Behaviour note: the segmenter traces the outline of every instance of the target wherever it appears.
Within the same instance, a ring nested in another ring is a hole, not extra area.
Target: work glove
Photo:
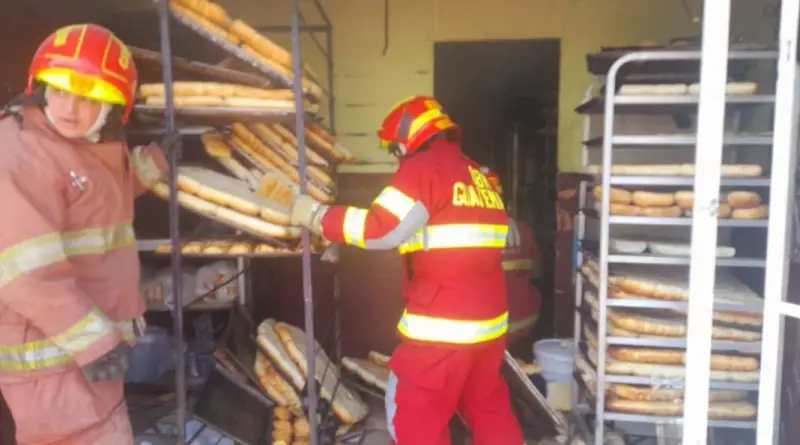
[[[321,222],[324,215],[328,208],[328,206],[321,204],[313,198],[307,195],[298,195],[294,200],[291,209],[290,221],[292,225],[305,227],[317,234],[322,234]]]
[[[116,347],[104,355],[92,362],[82,367],[82,371],[85,377],[88,381],[97,383],[123,379],[129,367],[129,359],[128,355],[132,348],[125,342],[120,342]]]
[[[340,258],[339,245],[332,245],[325,249],[321,257],[321,261],[335,264],[339,262]]]
[[[152,154],[150,152],[152,147],[138,146],[132,150],[131,163],[135,173],[140,182],[146,187],[150,187],[161,179],[163,174]]]
[[[520,246],[521,242],[521,237],[515,220],[509,217],[508,228],[508,233],[506,243],[506,248],[515,248]]]

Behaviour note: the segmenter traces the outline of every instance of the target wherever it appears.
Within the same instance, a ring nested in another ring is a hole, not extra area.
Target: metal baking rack
[[[603,445],[606,437],[605,425],[610,422],[657,424],[662,423],[679,424],[682,418],[639,415],[606,411],[605,383],[618,383],[648,386],[660,384],[683,387],[686,382],[679,380],[660,381],[647,377],[608,375],[605,368],[608,345],[687,349],[687,338],[668,339],[608,337],[607,312],[611,306],[644,309],[690,309],[692,303],[656,300],[608,298],[608,266],[613,263],[636,264],[691,268],[697,267],[690,257],[662,257],[648,254],[634,255],[613,254],[609,250],[610,226],[693,227],[693,217],[664,218],[610,215],[610,185],[684,189],[696,189],[694,176],[611,175],[615,148],[638,148],[648,152],[682,147],[691,149],[700,139],[696,134],[628,134],[622,135],[614,133],[615,117],[621,115],[698,115],[699,96],[620,96],[615,93],[619,74],[623,69],[633,74],[652,61],[664,66],[677,61],[696,63],[703,57],[701,51],[668,51],[662,50],[629,53],[616,59],[603,80],[605,94],[602,98],[593,96],[600,83],[589,86],[584,103],[575,110],[584,115],[583,165],[588,166],[589,150],[602,149],[603,174],[585,176],[578,190],[582,207],[576,219],[576,242],[581,247],[588,234],[587,225],[592,221],[600,235],[591,249],[578,248],[576,268],[574,338],[577,354],[585,355],[584,325],[593,331],[597,338],[597,362],[593,367],[597,374],[597,394],[592,396],[582,380],[574,385],[574,417],[591,445]],[[728,113],[734,112],[734,126],[739,127],[739,111],[758,106],[772,106],[777,96],[770,94],[726,96]],[[726,150],[770,147],[773,142],[771,133],[745,134],[726,134],[722,140]],[[711,349],[719,351],[735,351],[741,353],[760,353],[761,342],[711,341]],[[716,267],[759,268],[764,270],[768,260],[760,258],[734,258],[716,258]],[[771,178],[721,178],[721,187],[764,188],[773,186]],[[777,60],[777,51],[730,51],[729,58],[739,61]],[[719,228],[767,228],[771,220],[741,220],[725,219],[717,221]],[[588,255],[598,262],[600,289],[596,288],[579,269]],[[749,420],[709,420],[708,427],[755,429],[757,422]],[[595,323],[583,302],[584,291],[594,289],[599,301],[598,318]],[[711,381],[710,388],[757,391],[760,384]],[[589,208],[590,184],[603,185],[603,195],[597,210]],[[714,310],[761,312],[763,308],[737,304],[727,305],[714,304]],[[603,124],[601,136],[591,134],[593,117],[601,115]],[[575,372],[576,380],[580,380],[580,372]],[[595,419],[592,426],[587,417]]]
[[[295,117],[296,113],[294,109],[290,110],[279,108],[272,109],[261,108],[224,107],[211,106],[207,107],[176,107],[174,110],[176,117],[185,120],[223,123],[236,122],[289,122]],[[153,115],[163,117],[166,113],[166,107],[137,104],[134,110],[143,115]]]
[[[180,160],[185,127],[177,127],[176,120],[186,114],[186,110],[175,106],[173,91],[173,61],[170,38],[171,18],[215,43],[232,55],[250,64],[278,86],[294,88],[294,110],[303,110],[306,93],[301,82],[294,82],[293,79],[303,79],[304,70],[300,50],[300,31],[317,32],[317,27],[301,25],[300,0],[293,0],[290,29],[292,40],[293,72],[292,78],[248,54],[244,50],[201,27],[191,19],[171,11],[168,0],[156,0],[155,4],[159,17],[160,51],[166,102],[162,112],[138,105],[136,110],[146,118],[163,117],[163,129],[159,129],[164,136],[161,146],[167,153],[169,167],[168,184],[170,188],[169,207],[169,225],[170,241],[173,246],[180,245],[179,206],[177,200],[177,167]],[[304,229],[301,236],[305,324],[305,331],[308,338],[308,375],[315,375],[314,332],[314,305],[311,280],[311,247],[309,231]],[[170,252],[175,309],[173,315],[176,350],[182,351],[184,347],[184,310],[182,298],[182,255],[179,248]],[[186,435],[187,413],[187,377],[185,372],[175,372],[175,418],[177,434],[173,437],[179,445],[188,443]],[[332,25],[319,1],[315,0],[315,4],[323,18],[328,39],[328,50],[325,55],[328,59],[328,106],[332,129],[334,111],[331,32]],[[272,114],[258,116],[263,121],[290,121],[294,119],[296,140],[299,147],[305,147],[305,124],[310,117],[306,113]],[[309,379],[306,404],[309,413],[319,413],[319,395],[316,379]],[[306,193],[307,162],[305,150],[299,150],[300,192]],[[309,440],[310,445],[320,445],[318,434],[318,415],[308,415],[311,429]],[[243,273],[239,284],[242,296],[250,294],[250,273]],[[335,283],[334,298],[336,302],[334,316],[337,333],[335,341],[339,342],[338,283]],[[240,270],[250,271],[250,258],[239,256],[237,260]],[[175,370],[186,370],[184,354],[178,353],[175,360]],[[241,121],[243,116],[227,115],[228,124],[233,120]],[[220,108],[212,109],[205,108],[201,113],[220,113]],[[252,116],[256,110],[247,109],[247,115]],[[203,131],[194,131],[192,135],[200,135]],[[149,112],[157,114],[152,117]]]

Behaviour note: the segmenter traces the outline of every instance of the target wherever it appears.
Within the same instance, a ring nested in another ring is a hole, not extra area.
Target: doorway
[[[463,151],[474,160],[495,170],[503,181],[506,204],[510,214],[533,228],[542,256],[542,278],[536,284],[542,295],[542,311],[534,336],[538,338],[553,336],[553,298],[554,242],[556,231],[556,198],[558,103],[560,52],[560,41],[556,39],[437,42],[434,48],[434,94],[448,112],[464,129]]]

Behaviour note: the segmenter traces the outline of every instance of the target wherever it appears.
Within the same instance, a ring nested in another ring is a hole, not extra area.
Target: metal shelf
[[[619,147],[653,147],[676,146],[694,146],[697,142],[697,137],[693,134],[674,134],[652,135],[639,134],[635,135],[618,135],[612,136],[611,141],[612,145]],[[772,145],[773,139],[772,134],[733,134],[724,136],[723,144],[729,146],[757,146]],[[605,138],[601,136],[590,139],[583,143],[588,147],[601,148]]]
[[[617,225],[668,226],[677,226],[690,227],[692,223],[692,218],[686,217],[679,217],[675,218],[669,217],[662,218],[654,217],[624,216],[616,215],[611,215],[608,223]],[[768,220],[743,220],[721,219],[717,222],[719,227],[751,228],[766,228],[768,224]]]
[[[651,299],[633,299],[607,298],[607,307],[642,309],[659,309],[684,310],[688,310],[688,302],[684,301],[653,300]],[[762,306],[755,306],[746,304],[730,303],[715,303],[714,309],[718,311],[737,312],[747,312],[760,313],[764,310]]]
[[[608,336],[606,344],[618,346],[630,346],[645,347],[685,349],[687,345],[685,338],[665,339],[618,337]],[[752,354],[760,353],[761,349],[761,342],[712,341],[712,350],[717,351],[739,352],[743,353]]]
[[[683,388],[685,384],[685,379],[629,376],[621,375],[614,375],[606,373],[605,378],[606,383],[612,383],[636,385],[649,386],[656,386],[672,388]],[[711,389],[751,391],[757,391],[759,386],[759,382],[749,383],[718,381],[713,380],[709,382]]]
[[[694,187],[694,177],[688,176],[642,176],[612,175],[610,182],[611,185],[627,186]],[[770,187],[770,178],[722,178],[720,183],[721,187]],[[602,183],[602,176],[599,175],[595,178],[595,183]]]
[[[673,96],[665,95],[663,96],[615,96],[615,114],[622,114],[660,115],[667,114],[692,114],[697,112],[700,96],[678,95]],[[746,95],[738,96],[727,96],[726,104],[730,107],[769,105],[775,102],[775,95]],[[576,107],[575,112],[579,114],[589,114],[596,115],[603,114],[605,110],[605,98],[594,98]]]
[[[604,414],[604,420],[611,421],[638,423],[656,424],[660,423],[679,424],[683,423],[683,417],[672,417],[656,416],[619,413],[607,410]],[[753,420],[740,421],[732,420],[716,420],[708,419],[708,426],[712,428],[754,429],[756,429],[757,422]]]
[[[689,266],[691,262],[691,257],[676,257],[647,254],[608,254],[608,263],[627,264],[673,265],[678,266]],[[737,258],[717,258],[716,263],[718,267],[745,267],[758,268],[766,266],[766,260],[755,258]]]

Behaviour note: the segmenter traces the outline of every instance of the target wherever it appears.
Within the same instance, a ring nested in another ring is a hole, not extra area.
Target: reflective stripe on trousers
[[[76,352],[65,348],[65,344],[83,347],[83,349],[77,348],[78,351],[85,349],[110,332],[110,330],[100,329],[90,335],[83,332],[79,337],[68,342],[57,342],[58,338],[41,340],[15,345],[0,345],[0,370],[7,371],[36,371],[59,366],[72,362],[72,354]],[[118,329],[124,341],[131,342],[139,335],[143,334],[143,323],[138,319],[110,324],[111,329]],[[98,323],[97,315],[100,311],[92,311],[89,315],[75,325],[68,332],[78,325]]]
[[[387,430],[392,440],[396,443],[398,442],[395,430],[394,421],[397,410],[396,395],[398,383],[398,379],[396,375],[392,370],[390,372],[387,384],[387,388],[384,400],[385,406]]]
[[[398,325],[398,330],[407,338],[420,341],[456,344],[474,344],[486,342],[500,337],[508,331],[508,311],[491,320],[455,320],[412,314],[405,311]]]
[[[440,225],[429,225],[418,231],[411,239],[399,246],[398,251],[402,254],[431,249],[464,248],[486,247],[497,248],[505,248],[508,231],[508,225],[480,224],[442,224]]]

